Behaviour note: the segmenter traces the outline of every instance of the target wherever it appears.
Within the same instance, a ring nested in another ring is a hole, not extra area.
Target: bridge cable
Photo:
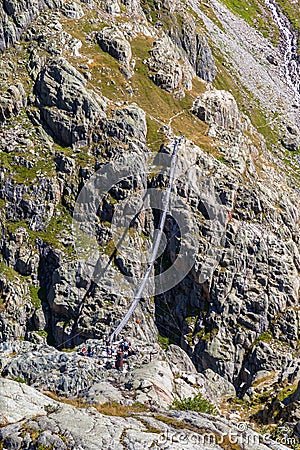
[[[178,152],[180,143],[183,138],[179,139],[180,140],[175,140],[172,154],[171,159],[169,179],[165,195],[164,204],[157,232],[155,236],[150,259],[148,266],[142,281],[140,285],[136,290],[135,296],[133,301],[129,309],[124,317],[120,323],[110,336],[110,342],[114,341],[126,325],[130,319],[136,308],[141,298],[146,286],[155,262],[161,240],[169,206],[171,193],[173,187],[175,170],[178,156]]]

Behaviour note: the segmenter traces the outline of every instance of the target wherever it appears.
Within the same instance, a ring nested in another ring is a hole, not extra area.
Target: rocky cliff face
[[[175,137],[186,135],[180,146],[170,213],[167,218],[164,241],[153,275],[155,281],[124,331],[143,345],[156,345],[157,339],[174,349],[168,354],[160,350],[159,365],[179,347],[174,366],[187,357],[185,372],[197,371],[205,386],[213,385],[213,377],[220,377],[220,391],[238,395],[260,422],[286,420],[285,405],[293,414],[293,428],[298,419],[299,343],[299,166],[300,132],[299,56],[295,48],[299,35],[299,18],[285,1],[260,3],[236,9],[234,2],[160,1],[119,0],[57,1],[9,1],[0,4],[1,91],[0,96],[0,185],[1,227],[0,252],[0,338],[10,346],[13,339],[28,340],[15,349],[19,357],[0,357],[5,377],[25,379],[38,388],[77,395],[70,375],[45,377],[45,365],[55,372],[62,361],[53,348],[72,348],[89,339],[98,340],[114,329],[130,305],[134,289],[144,273],[161,205],[158,192],[163,192],[167,183],[166,172]],[[161,369],[170,375],[165,406],[175,399],[206,392],[199,384],[175,380],[172,366]],[[23,362],[35,344],[45,352],[38,371]],[[156,393],[161,387],[140,392],[138,401],[162,406]],[[92,388],[87,381],[91,375],[101,383],[106,376],[86,369],[79,382],[82,391]],[[140,212],[146,190],[157,193]],[[143,374],[137,373],[132,382],[137,390]],[[227,403],[227,411],[240,407]],[[79,217],[80,231],[73,218]]]

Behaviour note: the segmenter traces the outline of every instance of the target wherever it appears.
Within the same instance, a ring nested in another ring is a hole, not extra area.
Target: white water
[[[277,25],[284,40],[284,56],[285,76],[288,86],[298,93],[300,92],[300,73],[299,66],[297,62],[297,41],[296,37],[291,30],[291,27],[288,20],[282,12],[277,7],[273,0],[265,0],[265,3],[272,13],[274,20]]]

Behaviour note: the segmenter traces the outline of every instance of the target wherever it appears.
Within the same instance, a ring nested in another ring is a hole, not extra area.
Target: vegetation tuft
[[[158,341],[161,347],[165,350],[167,349],[170,343],[169,338],[167,337],[161,336],[163,335],[158,334]]]
[[[215,406],[210,402],[202,397],[203,396],[199,393],[193,398],[189,397],[182,400],[175,399],[172,405],[172,409],[187,411],[193,411],[215,415],[217,414],[217,411]]]

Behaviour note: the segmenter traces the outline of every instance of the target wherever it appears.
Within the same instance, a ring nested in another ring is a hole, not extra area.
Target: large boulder
[[[6,92],[2,93],[0,96],[0,124],[10,119],[14,116],[17,116],[20,112],[22,108],[26,106],[26,95],[22,83],[17,83],[14,87],[14,85],[8,88]]]
[[[15,381],[0,378],[0,426],[9,423],[11,423],[31,418],[38,415],[44,417],[47,413],[47,406],[54,406],[58,403],[23,383],[19,383]]]
[[[252,156],[257,154],[257,149],[253,146],[254,139],[260,139],[256,131],[248,118],[240,112],[236,101],[232,94],[228,91],[212,89],[199,96],[194,102],[192,110],[195,115],[209,126],[208,132],[208,136],[212,138],[217,138],[220,144],[218,150],[222,153],[221,157],[241,173],[244,173]],[[256,137],[251,139],[251,135]]]
[[[101,381],[103,382],[96,383],[89,389],[85,397],[89,401],[93,403],[104,404],[104,403],[115,402],[122,403],[123,397],[120,391],[110,383],[106,381]]]
[[[149,402],[164,407],[166,407],[171,404],[174,398],[173,393],[173,375],[167,362],[163,361],[154,361],[146,365],[139,369],[136,369],[133,373],[133,387],[137,392],[136,400],[145,403]]]
[[[224,128],[227,130],[235,130],[240,128],[241,116],[236,102],[232,94],[227,91],[214,89],[210,91],[207,91],[196,99],[193,106],[193,111],[199,119],[210,125],[215,125],[219,127]]]
[[[83,17],[84,15],[84,13],[81,6],[77,3],[73,1],[69,2],[66,2],[62,9],[64,15],[69,18],[74,19],[78,19]]]
[[[101,119],[105,118],[105,104],[102,98],[101,98],[93,92],[86,89],[86,81],[82,75],[67,61],[63,58],[57,58],[49,61],[39,74],[35,86],[35,93],[37,97],[40,109],[41,117],[57,141],[63,145],[68,146],[80,141],[84,143],[90,142],[93,129]]]
[[[176,49],[170,38],[165,35],[163,38],[157,39],[154,43],[153,47],[150,51],[150,58],[146,61],[149,69],[149,77],[156,85],[169,92],[173,92],[180,89],[185,89],[189,90],[192,89],[192,79],[194,75],[194,72],[191,66],[186,61],[182,62],[182,56]]]
[[[97,35],[97,39],[100,46],[102,50],[108,53],[122,64],[128,68],[129,68],[130,63],[132,56],[131,46],[122,31],[114,27],[104,27]]]
[[[295,126],[288,125],[286,131],[285,135],[282,139],[281,142],[284,147],[288,150],[294,152],[298,152],[296,151],[300,149],[300,135],[299,128],[293,127]]]
[[[118,0],[104,0],[104,7],[107,13],[108,12],[110,14],[119,14],[121,10]]]
[[[183,371],[181,372],[195,373],[197,372],[195,367],[191,360],[187,354],[183,349],[176,345],[170,344],[166,352],[168,360],[171,365],[172,370],[176,370],[176,372]]]

